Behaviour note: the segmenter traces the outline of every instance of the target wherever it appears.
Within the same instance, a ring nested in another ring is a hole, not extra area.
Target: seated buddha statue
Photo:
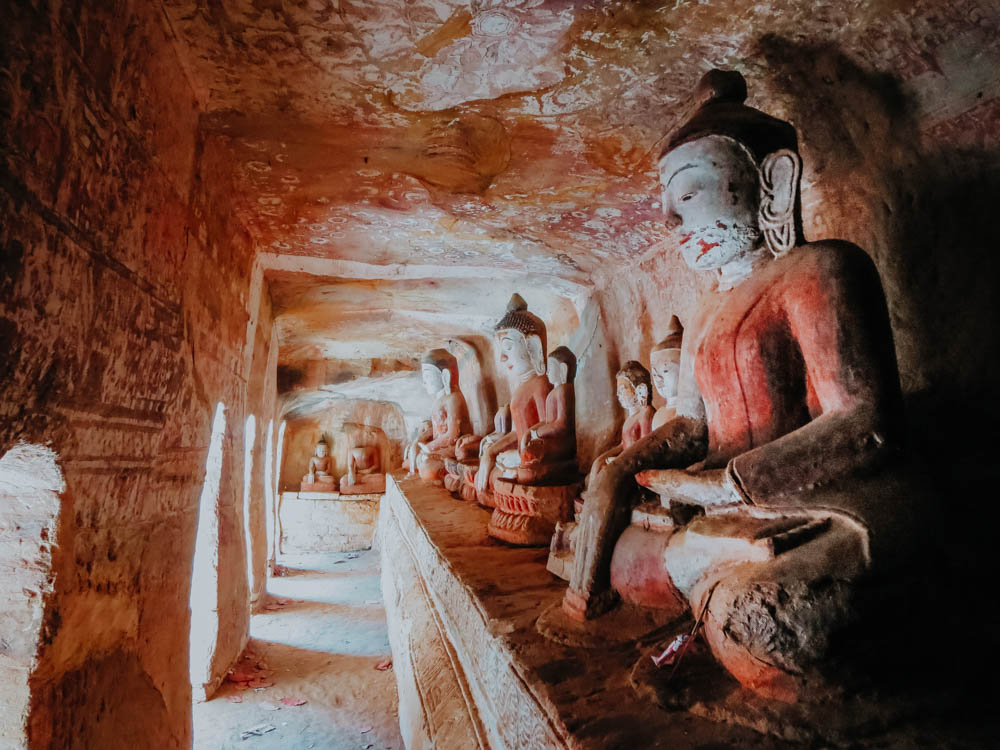
[[[550,479],[564,479],[567,472],[576,474],[576,462],[575,391],[573,381],[575,377],[576,363],[575,355],[566,347],[562,346],[550,352],[547,362],[547,376],[552,388],[546,397],[544,419],[527,430],[519,439],[517,476],[521,484],[540,483]]]
[[[487,488],[484,492],[477,492],[475,485],[475,478],[480,459],[492,444],[512,430],[511,414],[509,405],[504,405],[497,410],[494,416],[494,431],[484,436],[467,435],[460,438],[456,444],[455,459],[446,459],[447,474],[444,478],[445,487],[465,500],[477,502],[487,508],[493,508],[491,491]]]
[[[839,628],[858,625],[858,587],[889,581],[882,573],[906,552],[912,520],[907,493],[887,490],[880,477],[891,471],[900,439],[901,394],[887,309],[877,270],[860,248],[839,240],[805,242],[801,233],[799,185],[801,166],[794,127],[745,105],[746,83],[737,72],[712,71],[701,81],[693,108],[667,139],[658,163],[664,210],[676,231],[682,260],[717,283],[701,297],[697,314],[685,333],[680,362],[676,415],[622,452],[584,493],[569,586],[561,605],[567,630],[612,614],[620,590],[651,593],[642,603],[680,611],[689,607],[702,618],[706,640],[717,660],[746,687],[772,698],[795,700],[807,675],[821,675],[829,664],[828,647]],[[695,509],[680,515],[653,543],[650,530],[629,525],[637,481],[659,493],[664,505]],[[651,548],[654,559],[636,563]]]
[[[307,474],[302,477],[300,491],[321,491],[332,492],[337,490],[337,481],[333,473],[333,463],[329,453],[329,446],[325,439],[321,438],[317,443],[314,449],[314,454],[309,461]]]
[[[381,438],[383,434],[381,430],[369,425],[351,424],[345,426],[350,438],[347,456],[348,473],[341,479],[340,490],[342,494],[360,494],[385,492],[385,477],[381,463]]]
[[[457,441],[464,435],[473,432],[465,399],[458,387],[458,366],[455,358],[446,349],[431,349],[422,359],[422,376],[426,391],[434,400],[431,410],[430,429],[423,428],[417,439],[407,449],[408,462],[411,472],[415,470],[425,481],[440,482],[445,472],[445,457],[453,457]]]
[[[555,390],[547,376],[546,331],[544,323],[529,311],[523,298],[514,294],[505,313],[495,327],[499,364],[506,372],[512,393],[510,407],[513,429],[483,449],[475,479],[477,493],[491,489],[494,512],[487,532],[491,535],[513,544],[547,546],[556,522],[566,519],[571,512],[572,498],[578,489],[577,481],[574,396],[571,378],[575,369],[575,359],[569,350],[556,350],[552,363],[556,370],[553,376],[557,384]]]
[[[616,393],[619,403],[628,414],[621,430],[620,441],[595,459],[592,464],[587,483],[592,484],[600,472],[627,448],[650,432],[656,411],[650,404],[651,390],[650,372],[638,362],[633,360],[627,362],[616,375]]]
[[[683,329],[677,316],[672,316],[668,328],[667,336],[653,348],[650,354],[650,368],[653,384],[657,392],[664,400],[664,405],[657,409],[652,420],[651,429],[657,429],[676,416],[677,386],[680,363]]]
[[[512,430],[497,439],[482,452],[476,478],[476,488],[481,491],[487,488],[494,470],[498,469],[515,477],[522,458],[519,451],[520,438],[533,426],[544,420],[546,398],[552,387],[546,375],[546,329],[544,323],[527,309],[527,304],[520,295],[514,294],[508,304],[506,312],[495,327],[499,365],[508,381],[512,394],[510,405]]]

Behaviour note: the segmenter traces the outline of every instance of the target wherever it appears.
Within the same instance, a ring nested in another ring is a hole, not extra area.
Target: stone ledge
[[[399,692],[401,730],[408,748],[501,748],[541,750],[551,748],[667,747],[686,748],[709,742],[749,748],[773,747],[779,744],[749,731],[712,722],[684,713],[669,713],[637,697],[629,684],[629,674],[641,652],[635,646],[588,650],[553,644],[537,633],[534,622],[545,609],[560,600],[566,584],[546,571],[547,550],[508,547],[486,536],[490,512],[454,498],[442,488],[400,475],[390,475],[379,518],[377,542],[382,558],[383,591]]]

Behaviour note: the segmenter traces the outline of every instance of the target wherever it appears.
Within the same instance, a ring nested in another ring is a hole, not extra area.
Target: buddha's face
[[[650,353],[650,366],[653,383],[658,393],[665,399],[673,398],[676,394],[680,367],[680,349],[665,349]]]
[[[424,364],[421,369],[423,382],[426,392],[431,395],[435,395],[442,390],[443,382],[441,371],[435,366],[428,364]]]
[[[616,393],[619,403],[629,414],[633,414],[645,405],[645,399],[638,389],[634,386],[630,380],[624,377],[618,377],[616,380]]]
[[[317,443],[315,450],[315,455],[318,457],[323,458],[328,455],[328,447],[326,443]]]
[[[680,234],[680,250],[685,261],[692,269],[705,271],[718,269],[754,250],[760,239],[758,220],[758,174],[750,155],[733,139],[724,136],[710,135],[681,145],[661,158],[659,166],[663,205],[670,223],[676,225]]]
[[[568,365],[556,358],[550,357],[547,360],[547,375],[550,383],[554,386],[562,385],[568,382]]]
[[[534,367],[525,336],[516,331],[503,331],[498,335],[499,357],[500,365],[510,378],[519,379],[534,371]]]

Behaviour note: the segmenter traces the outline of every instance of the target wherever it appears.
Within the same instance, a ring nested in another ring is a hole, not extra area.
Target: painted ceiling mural
[[[487,296],[494,317],[512,286],[540,284],[538,298],[573,296],[544,284],[556,280],[585,289],[602,269],[617,267],[670,242],[661,211],[653,159],[661,136],[682,114],[689,93],[706,68],[739,68],[751,81],[752,102],[795,122],[795,85],[788,68],[772,68],[763,49],[782,39],[788,45],[828,44],[873,70],[894,70],[932,128],[967,109],[997,77],[984,71],[983,81],[955,80],[948,72],[961,56],[978,55],[975,66],[987,72],[1000,66],[1000,7],[992,0],[760,0],[669,0],[622,2],[558,0],[162,0],[178,49],[204,108],[203,129],[231,147],[236,167],[240,218],[262,250],[281,258],[314,258],[384,267],[401,264],[480,271],[479,279],[503,278],[504,292]],[[463,284],[445,283],[429,306],[407,293],[372,307],[382,318],[364,323],[364,313],[323,300],[319,290],[338,284],[337,272],[318,273],[312,293],[276,293],[284,358],[400,355],[399,316],[421,342],[447,330],[438,320],[450,310],[462,310]],[[368,348],[336,341],[327,331],[334,322],[350,342],[369,338]],[[956,112],[930,111],[931,102],[953,102]],[[487,316],[474,317],[469,327],[484,331]]]

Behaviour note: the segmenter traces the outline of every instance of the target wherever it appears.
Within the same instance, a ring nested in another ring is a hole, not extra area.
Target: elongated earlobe
[[[540,375],[544,375],[546,371],[546,357],[541,340],[538,336],[531,335],[526,338],[527,348],[536,374]]]
[[[770,154],[764,159],[760,167],[760,191],[759,224],[767,246],[775,257],[783,255],[796,245],[798,240],[796,231],[795,210],[801,171],[801,159],[795,152],[788,149],[781,149]]]
[[[440,369],[441,375],[442,387],[445,392],[451,392],[451,372],[447,369]]]

